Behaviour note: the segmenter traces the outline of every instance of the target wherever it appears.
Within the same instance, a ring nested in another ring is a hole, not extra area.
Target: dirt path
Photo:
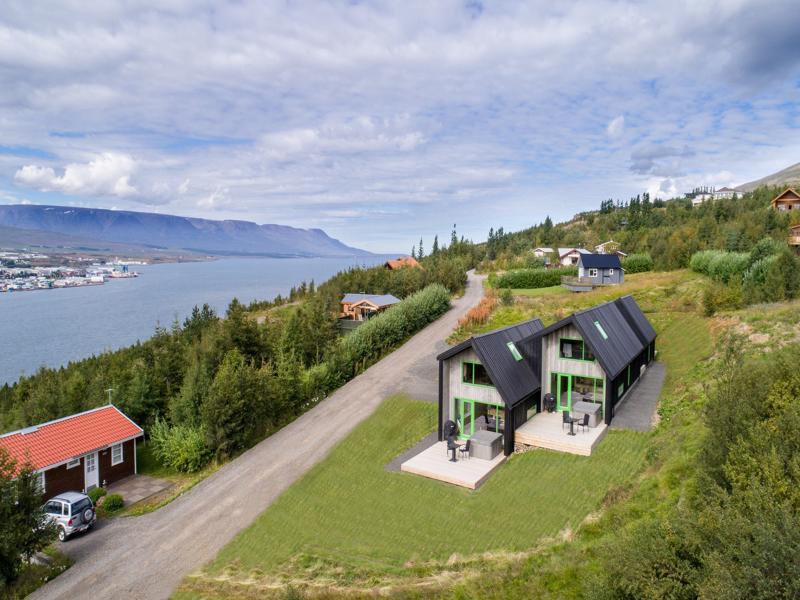
[[[139,517],[114,520],[104,527],[66,543],[61,547],[77,561],[70,569],[35,593],[31,598],[167,598],[186,575],[214,558],[220,549],[270,505],[284,490],[321,460],[389,395],[403,391],[418,397],[435,398],[437,387],[435,356],[458,321],[482,296],[481,278],[470,273],[466,292],[445,315],[414,336],[400,348],[345,385],[324,401],[278,432],[225,466],[172,503],[153,513]]]

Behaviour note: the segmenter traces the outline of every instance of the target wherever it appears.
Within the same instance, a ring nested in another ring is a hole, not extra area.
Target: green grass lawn
[[[512,293],[516,296],[538,297],[548,295],[563,295],[573,293],[560,285],[559,285],[549,287],[526,289],[512,289]]]
[[[566,528],[574,529],[594,510],[599,508],[608,490],[628,480],[642,465],[648,434],[611,431],[590,458],[546,451],[535,451],[512,457],[476,492],[409,474],[385,471],[384,464],[435,428],[436,406],[399,397],[388,399],[373,416],[363,423],[326,459],[287,491],[245,531],[226,547],[204,573],[212,577],[221,575],[250,578],[262,574],[286,578],[326,575],[341,583],[418,570],[421,562],[448,559],[452,554],[467,555],[489,551],[519,551],[533,548],[542,538],[553,537]],[[188,589],[203,582],[189,579]]]

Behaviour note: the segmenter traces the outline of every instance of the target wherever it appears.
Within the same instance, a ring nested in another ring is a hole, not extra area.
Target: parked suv
[[[48,501],[45,505],[46,517],[56,524],[59,540],[63,542],[72,534],[89,529],[96,522],[96,515],[92,501],[87,495],[76,492],[66,492]]]

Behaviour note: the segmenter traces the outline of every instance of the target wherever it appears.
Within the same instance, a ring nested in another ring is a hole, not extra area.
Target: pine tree
[[[423,239],[421,237],[420,239],[418,249],[418,254],[417,258],[421,261],[424,257]]]
[[[438,255],[439,251],[438,235],[435,235],[432,248],[431,255],[434,256]]]

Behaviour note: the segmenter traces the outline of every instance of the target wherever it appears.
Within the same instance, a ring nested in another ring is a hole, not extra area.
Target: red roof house
[[[396,270],[405,267],[423,268],[421,264],[414,258],[409,256],[405,256],[390,260],[385,263],[385,267],[391,270]]]
[[[113,405],[108,405],[38,425],[0,435],[0,447],[6,450],[20,465],[28,463],[39,473],[45,494],[51,497],[67,491],[88,491],[94,487],[107,485],[136,473],[136,439],[143,436],[143,430]]]

